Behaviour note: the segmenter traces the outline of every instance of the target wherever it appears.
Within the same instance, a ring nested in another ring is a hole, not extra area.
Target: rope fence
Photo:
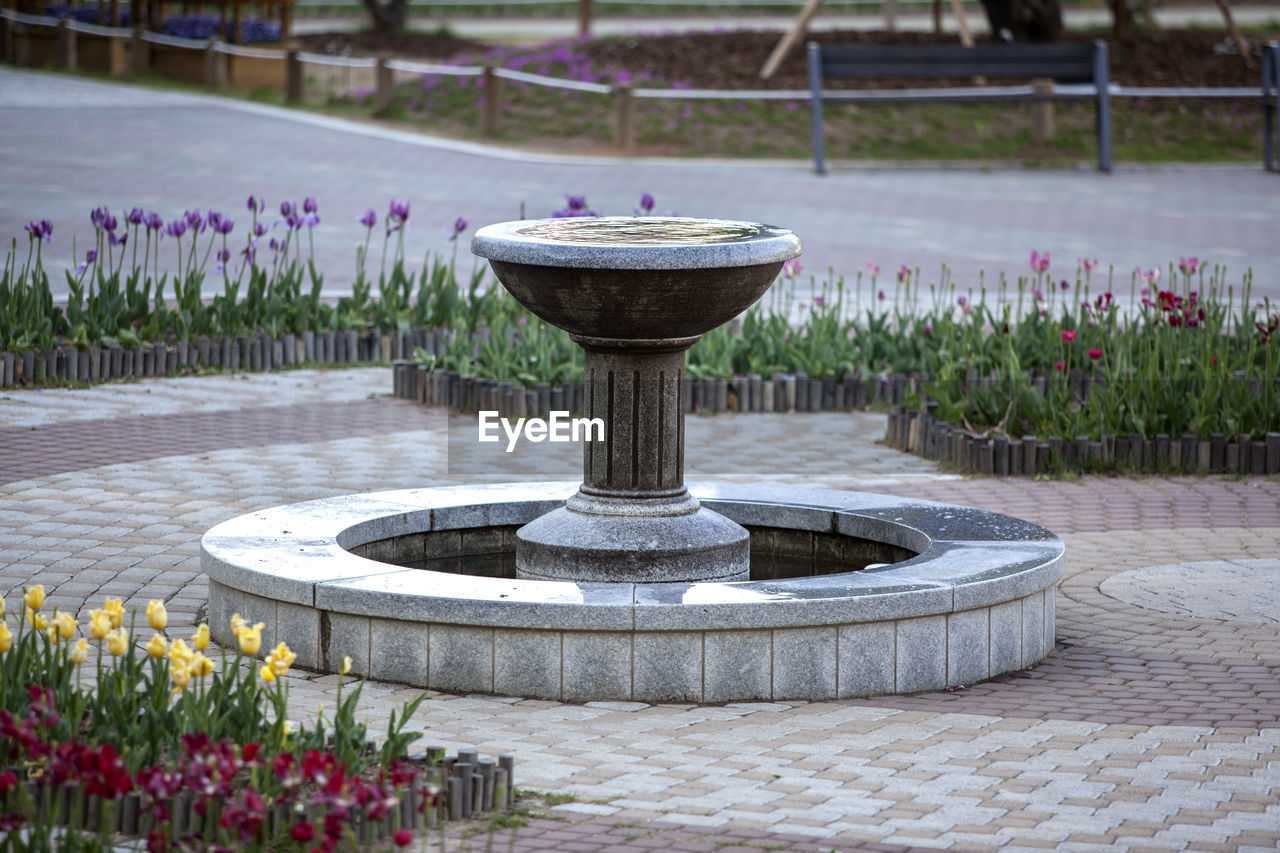
[[[218,90],[230,84],[244,87],[275,86],[283,88],[288,103],[302,102],[305,82],[303,63],[320,68],[374,70],[372,93],[380,110],[395,104],[396,73],[423,76],[484,77],[482,128],[486,136],[495,136],[500,126],[505,80],[552,89],[605,96],[614,98],[615,142],[625,154],[635,150],[636,101],[709,100],[810,102],[810,90],[723,90],[643,87],[578,81],[493,66],[461,66],[372,57],[331,56],[293,49],[253,48],[211,40],[194,40],[126,28],[100,26],[0,9],[0,59],[31,67],[51,65],[71,69],[78,68],[76,36],[105,40],[122,49],[107,51],[109,67],[83,69],[121,75],[129,70],[154,70],[180,80]],[[1259,99],[1264,107],[1278,100],[1275,81],[1270,88],[1131,87],[1113,84],[1107,87],[1112,98]],[[846,90],[823,90],[823,98],[834,101],[887,102],[947,100],[952,89]],[[190,71],[156,66],[145,44],[203,53],[203,73],[195,80]],[[1068,84],[1047,92],[1036,91],[1040,101],[1072,100],[1079,94]],[[256,61],[282,64],[273,71],[241,63]],[[132,56],[125,60],[125,45]]]

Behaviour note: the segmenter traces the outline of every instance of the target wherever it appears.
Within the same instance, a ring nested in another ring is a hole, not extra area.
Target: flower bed
[[[306,726],[289,720],[287,674],[296,656],[283,641],[269,651],[262,647],[262,626],[231,617],[235,648],[210,658],[208,625],[200,625],[190,638],[173,637],[163,603],[151,601],[145,618],[153,633],[145,646],[134,641],[137,614],[127,614],[120,599],[107,598],[82,626],[70,613],[45,613],[43,585],[25,588],[12,630],[0,597],[0,831],[20,840],[20,850],[114,850],[118,833],[143,838],[149,851],[186,850],[348,849],[356,845],[397,849],[454,814],[507,809],[513,801],[512,760],[479,759],[473,750],[446,759],[440,746],[413,760],[407,750],[420,735],[403,729],[427,694],[392,711],[386,736],[376,748],[356,715],[363,684],[345,690],[340,674],[334,717],[320,709]]]
[[[922,287],[920,272],[903,266],[888,276],[871,263],[847,284],[843,278],[804,281],[800,263],[789,263],[767,297],[736,321],[706,334],[689,352],[685,404],[690,411],[818,411],[860,408],[881,401],[928,415],[897,438],[901,446],[955,461],[965,470],[1000,472],[998,439],[1047,443],[1051,449],[1025,471],[1126,467],[1253,471],[1276,473],[1280,451],[1263,450],[1280,429],[1280,315],[1268,301],[1253,301],[1250,273],[1233,282],[1223,267],[1186,257],[1165,268],[1104,273],[1096,259],[1079,258],[1067,278],[1052,268],[1048,253],[1032,252],[1027,276],[960,288],[943,268],[939,282]],[[53,305],[41,253],[51,231],[46,222],[31,222],[26,261],[10,256],[0,283],[0,382],[87,381],[215,368],[261,370],[300,364],[397,360],[394,393],[432,405],[496,409],[516,416],[575,408],[582,376],[581,350],[564,333],[530,315],[479,269],[460,282],[453,257],[433,259],[414,275],[404,265],[403,240],[410,204],[392,201],[384,217],[365,211],[366,240],[358,249],[353,293],[331,305],[320,300],[320,275],[302,245],[320,219],[315,199],[284,203],[270,226],[261,200],[249,199],[250,231],[238,253],[228,246],[234,223],[224,213],[191,211],[165,224],[157,214],[135,209],[119,221],[104,209],[94,210],[95,246],[69,281],[72,292],[65,311]],[[934,425],[947,425],[991,446],[992,465],[949,448]],[[380,218],[384,233],[376,293],[365,263]],[[199,295],[210,260],[225,289],[208,304]],[[584,196],[569,196],[557,216],[595,215]],[[170,280],[160,269],[161,245],[175,247],[179,273]],[[1162,437],[1195,436],[1196,447],[1164,453]],[[655,201],[646,194],[635,212],[651,213]],[[468,225],[458,218],[451,235],[455,241]]]

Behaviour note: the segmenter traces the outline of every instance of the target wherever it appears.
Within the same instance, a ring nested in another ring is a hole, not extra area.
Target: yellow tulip
[[[241,631],[247,627],[247,622],[243,619],[239,613],[234,613],[231,618],[231,631],[233,637],[238,637]]]
[[[248,655],[256,655],[260,649],[261,645],[261,632],[265,625],[264,623],[258,623],[251,627],[243,627],[240,631],[238,635],[239,644],[242,652]]]
[[[48,620],[44,614],[38,613],[28,608],[26,612],[27,621],[36,632],[44,631],[48,625]]]
[[[44,630],[47,638],[52,645],[57,645],[59,641],[59,633],[56,625],[50,624]]]
[[[77,665],[82,665],[87,661],[89,653],[89,646],[88,641],[82,638],[76,642],[70,653],[70,659]]]
[[[341,662],[339,673],[343,675],[349,674],[351,670],[353,662],[352,659],[349,655],[344,655]]]
[[[121,628],[110,631],[105,638],[109,652],[113,655],[118,656],[124,654],[128,647],[128,634],[127,629]]]
[[[200,653],[196,653],[193,657],[191,663],[191,668],[197,676],[202,677],[211,674],[214,668],[214,664],[212,660],[206,656]]]
[[[59,612],[55,611],[54,623],[62,639],[69,639],[74,636],[77,627],[77,623],[74,617],[69,613]]]
[[[171,661],[181,661],[189,665],[194,658],[194,653],[186,644],[183,640],[179,639],[173,642],[169,647],[168,655]]]
[[[207,624],[201,624],[198,628],[192,639],[192,645],[198,650],[203,652],[208,645],[210,640],[210,632]]]
[[[148,603],[146,612],[148,621],[153,629],[157,631],[163,631],[167,627],[168,621],[167,611],[163,602],[157,599],[153,599]]]
[[[185,688],[189,683],[191,676],[191,668],[186,660],[182,659],[171,660],[170,667],[170,677],[176,687],[179,691]]]
[[[162,658],[166,656],[168,649],[168,643],[163,635],[157,633],[153,635],[146,647],[146,651],[153,657],[158,658]]]
[[[276,673],[270,665],[263,665],[260,669],[259,675],[264,682],[270,683],[276,681]]]
[[[34,611],[38,611],[42,606],[45,600],[45,589],[43,585],[37,584],[25,589],[24,592],[24,601],[27,607]]]
[[[109,597],[104,599],[104,610],[110,617],[112,628],[120,628],[122,624],[124,613],[124,608],[122,599],[116,598],[114,599]]]
[[[95,609],[90,612],[89,633],[94,639],[103,640],[112,628],[110,615],[105,610]]]
[[[274,670],[277,675],[284,675],[288,670],[297,657],[296,653],[293,653],[286,644],[282,642],[271,653],[267,658],[267,662]]]
[[[0,621],[0,653],[6,653],[12,648],[13,636],[6,622]]]
[[[7,606],[4,597],[0,594],[0,619],[3,619],[6,613],[6,608]]]

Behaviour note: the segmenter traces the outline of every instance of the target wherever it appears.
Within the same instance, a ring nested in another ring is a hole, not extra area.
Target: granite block
[[[561,698],[562,635],[557,631],[532,631],[499,629],[494,632],[493,692],[502,695],[543,698],[557,700]]]
[[[1045,605],[1044,603],[1045,593],[1041,591],[1023,598],[1021,602],[1022,614],[1022,667],[1028,667],[1039,661],[1046,652],[1044,646]]]
[[[429,686],[433,689],[451,692],[493,692],[493,678],[494,629],[435,624],[430,626],[429,649]]]
[[[312,608],[280,601],[276,606],[277,642],[285,642],[297,656],[296,665],[310,669],[319,669],[321,665],[320,642],[320,612]]]
[[[717,631],[704,633],[704,693],[702,701],[709,703],[732,701],[766,700],[772,698],[771,630],[754,631]]]
[[[657,703],[668,702],[703,702],[703,634],[699,632],[674,632],[670,633],[636,633],[634,641],[634,663],[633,684],[634,696],[641,701]]]
[[[392,551],[386,561],[401,565],[417,562],[425,559],[425,551],[424,542],[426,534],[419,533],[398,536],[391,540],[392,544]]]
[[[1043,649],[1045,654],[1052,652],[1056,644],[1056,586],[1050,586],[1044,590],[1045,602],[1045,620],[1044,624]]]
[[[1022,623],[1021,602],[1015,601],[990,607],[990,660],[989,673],[993,676],[1001,673],[1015,671],[1022,668]]]
[[[425,624],[390,620],[371,619],[370,624],[370,677],[379,680],[422,687],[428,684],[428,656],[429,626]]]
[[[948,686],[960,684],[971,684],[988,678],[990,673],[989,624],[990,617],[989,608],[981,608],[947,615],[947,670],[946,679]]]
[[[894,690],[896,661],[896,635],[894,622],[869,622],[839,627],[838,698],[861,697],[890,693]]]
[[[599,632],[587,633],[570,631],[563,634],[563,684],[562,697],[564,701],[617,700],[628,700],[632,698],[632,635],[624,632]]]
[[[940,615],[920,618],[902,620],[897,623],[895,692],[906,693],[938,689],[946,686],[946,617]]]
[[[448,531],[432,531],[424,535],[424,559],[451,557],[461,554],[461,531],[457,530]]]
[[[461,554],[465,555],[488,554],[501,552],[503,548],[504,537],[502,528],[461,529]]]
[[[835,529],[831,510],[785,504],[726,501],[711,499],[702,499],[703,505],[744,526],[791,530],[831,532]]]
[[[328,628],[326,634],[322,621],[322,636],[326,641],[322,650],[326,668],[336,672],[343,657],[348,656],[352,657],[352,672],[358,675],[369,675],[371,667],[370,642],[370,622],[368,618],[338,613],[327,613]]]
[[[790,629],[777,629],[773,631],[773,665],[772,682],[774,699],[803,698],[814,700],[836,697],[837,687],[837,627]]]

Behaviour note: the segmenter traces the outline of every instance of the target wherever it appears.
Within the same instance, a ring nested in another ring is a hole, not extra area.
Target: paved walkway
[[[884,418],[871,415],[722,415],[688,420],[691,478],[760,479],[887,492],[997,509],[1048,525],[1067,542],[1068,570],[1058,595],[1058,646],[1040,666],[960,690],[864,700],[738,704],[715,707],[608,702],[578,705],[500,697],[434,695],[414,720],[430,742],[516,755],[519,786],[576,795],[509,837],[505,829],[494,839],[497,849],[577,851],[850,850],[1274,850],[1280,843],[1280,624],[1273,609],[1239,606],[1240,599],[1272,600],[1280,583],[1280,480],[1273,478],[1084,478],[1079,480],[961,479],[877,444]],[[110,593],[136,606],[163,597],[179,633],[195,623],[208,597],[198,558],[199,536],[216,522],[255,508],[351,492],[430,485],[453,479],[443,416],[388,397],[389,370],[371,369],[153,380],[74,391],[9,390],[0,402],[0,593],[44,582],[52,605],[83,613]],[[333,698],[336,679],[298,674],[291,687],[298,719]],[[416,694],[400,685],[370,683],[365,710],[376,731],[396,703]],[[1204,596],[1215,578],[1238,596]]]
[[[884,268],[880,288],[899,265],[920,266],[926,286],[947,262],[961,290],[998,277],[1025,274],[1031,249],[1052,254],[1052,275],[1074,279],[1076,257],[1094,257],[1116,268],[1116,296],[1128,296],[1130,270],[1168,264],[1188,255],[1227,265],[1237,286],[1246,268],[1255,270],[1254,294],[1280,300],[1280,280],[1269,272],[1280,266],[1280,180],[1257,165],[1177,168],[1120,167],[1109,177],[1090,168],[1045,170],[876,164],[837,169],[825,179],[812,175],[808,162],[733,162],[559,157],[459,143],[230,99],[162,92],[0,67],[0,150],[13,154],[0,159],[0,238],[24,237],[23,224],[45,218],[55,225],[50,257],[70,265],[72,236],[78,237],[81,256],[91,235],[88,211],[100,205],[154,209],[167,219],[189,208],[228,210],[236,223],[235,244],[246,230],[245,198],[254,193],[275,207],[282,200],[317,196],[323,221],[316,234],[318,264],[330,292],[348,291],[363,230],[354,220],[367,208],[384,211],[390,198],[413,202],[408,257],[418,259],[427,251],[450,251],[445,232],[460,215],[473,225],[552,213],[569,193],[585,195],[602,214],[630,214],[644,191],[655,195],[658,211],[764,221],[790,227],[802,237],[806,270],[821,274],[829,268],[852,279],[870,262]],[[55,274],[52,284],[65,294],[63,275]],[[164,264],[173,248],[166,243],[161,253]],[[205,290],[220,287],[211,275]]]

